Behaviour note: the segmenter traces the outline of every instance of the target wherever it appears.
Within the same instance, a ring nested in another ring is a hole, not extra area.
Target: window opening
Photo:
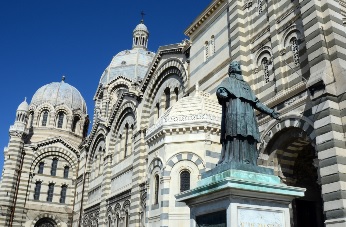
[[[166,111],[170,106],[170,89],[168,88],[166,88],[164,92],[165,94],[165,102],[166,100],[165,106]]]
[[[127,155],[128,143],[129,130],[129,126],[127,123],[125,126],[125,144],[124,155],[124,159]]]
[[[41,182],[38,181],[38,183],[37,181],[35,187],[34,192],[34,200],[39,200],[41,187]]]
[[[269,67],[268,60],[267,58],[263,58],[262,60],[262,64],[264,72],[264,77],[265,83],[268,83],[269,81]]]
[[[43,174],[44,166],[44,162],[40,162],[39,165],[38,173],[41,174]]]
[[[112,217],[108,216],[108,227],[111,227],[112,222],[111,224],[111,218]]]
[[[65,203],[66,198],[67,186],[65,185],[63,185],[61,189],[60,199],[60,203]]]
[[[210,55],[214,55],[215,53],[215,39],[214,35],[211,36],[210,45]]]
[[[176,101],[177,103],[178,99],[178,90],[177,86],[174,90]]]
[[[291,49],[293,53],[293,59],[295,66],[299,66],[299,47],[297,38],[294,37],[291,41]]]
[[[68,178],[69,172],[69,166],[65,166],[64,169],[64,178]]]
[[[129,215],[127,210],[125,213],[125,220],[126,218],[125,222],[125,226],[128,227],[129,225]]]
[[[158,204],[159,190],[159,176],[157,175],[155,175],[155,192],[154,197],[155,195],[154,204]]]
[[[64,119],[64,113],[62,112],[61,111],[58,115],[58,121],[57,128],[62,128]]]
[[[258,0],[258,12],[260,15],[263,11],[263,6],[264,8],[263,4],[263,0]]]
[[[205,43],[204,49],[205,53],[205,61],[207,61],[209,57],[209,44],[207,40]]]
[[[160,110],[159,103],[156,104],[157,114],[157,118],[161,117],[160,116],[160,112],[159,114]]]
[[[29,127],[32,127],[33,125],[34,113],[30,113],[30,118]]]
[[[47,195],[48,193],[47,200],[48,202],[52,202],[53,198],[54,188],[54,184],[52,183],[51,182],[48,186],[48,191]]]
[[[42,126],[46,126],[47,124],[48,115],[48,111],[45,110],[43,113],[42,120],[41,126],[42,124]]]
[[[51,176],[56,176],[56,172],[57,168],[58,160],[57,158],[54,158],[52,162],[51,171]]]
[[[182,192],[190,189],[190,172],[186,170],[185,170],[181,172],[180,177],[180,192]]]
[[[75,132],[76,130],[77,123],[79,122],[80,118],[77,116],[75,116],[74,119],[72,126],[72,132]]]

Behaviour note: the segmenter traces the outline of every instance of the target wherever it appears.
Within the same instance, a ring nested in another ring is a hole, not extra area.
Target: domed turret
[[[25,97],[25,99],[18,107],[16,112],[16,116],[15,120],[14,125],[10,126],[10,132],[12,131],[20,132],[24,132],[28,119],[28,114],[29,106]]]
[[[23,102],[18,106],[16,113],[16,119],[15,124],[19,123],[20,124],[24,126],[26,125],[28,117],[28,114],[29,106],[25,98]]]
[[[26,100],[26,97],[25,100],[18,106],[17,111],[26,111],[27,112],[29,110],[29,106]]]
[[[147,48],[148,40],[149,36],[149,32],[147,28],[144,24],[144,22],[145,21],[141,20],[140,24],[137,25],[133,32],[133,48],[142,48],[146,50]]]

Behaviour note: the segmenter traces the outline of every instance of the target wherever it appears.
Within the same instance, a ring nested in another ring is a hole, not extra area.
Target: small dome
[[[222,109],[217,100],[210,97],[211,94],[200,91],[196,91],[195,96],[189,96],[182,98],[176,103],[171,107],[165,111],[163,115],[152,125],[148,128],[147,133],[147,137],[150,137],[158,132],[160,127],[173,128],[181,127],[183,121],[185,125],[204,125],[207,123],[213,125],[220,125],[221,121]]]
[[[101,84],[107,84],[117,77],[119,76],[123,76],[131,80],[135,80],[138,78],[143,79],[147,71],[149,66],[152,61],[155,54],[152,52],[144,50],[145,49],[136,48],[135,49],[123,51],[114,56],[110,64],[106,69],[102,75],[100,81]]]
[[[195,96],[188,96],[181,99],[174,105],[173,105],[171,110],[165,115],[168,121],[170,120],[174,121],[174,119],[182,117],[186,120],[188,120],[188,116],[214,116],[209,119],[217,120],[221,119],[221,114],[222,112],[221,107],[217,101],[217,100],[211,98],[209,94],[201,91],[196,91]],[[191,117],[191,121],[199,120],[198,118]]]
[[[141,23],[136,26],[133,32],[140,31],[144,31],[148,33],[149,33],[148,28],[147,30],[146,24],[145,26],[142,19]]]
[[[73,110],[77,110],[80,109],[85,115],[87,111],[86,104],[84,99],[78,90],[74,87],[65,82],[64,83],[64,79],[60,82],[53,82],[49,84],[45,85],[38,89],[32,98],[31,105],[39,105],[43,103],[49,103],[54,106],[56,106],[64,104]]]
[[[26,100],[26,97],[25,100],[18,106],[17,111],[28,111],[29,110],[29,106]]]

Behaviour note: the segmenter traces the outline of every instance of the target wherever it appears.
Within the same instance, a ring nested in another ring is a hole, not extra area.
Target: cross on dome
[[[144,16],[146,15],[142,9],[141,13],[141,17],[142,17],[141,23],[145,22],[144,21]]]

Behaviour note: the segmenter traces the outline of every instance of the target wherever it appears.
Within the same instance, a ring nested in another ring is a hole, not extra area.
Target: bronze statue
[[[222,144],[222,150],[219,164],[235,162],[253,165],[257,165],[258,152],[257,149],[257,143],[260,142],[260,137],[254,109],[256,109],[271,116],[272,118],[279,119],[279,114],[275,111],[262,104],[254,94],[247,82],[243,80],[242,74],[239,62],[233,60],[229,67],[229,77],[224,79],[218,87],[216,93],[219,102],[222,106],[221,136],[220,141]]]

